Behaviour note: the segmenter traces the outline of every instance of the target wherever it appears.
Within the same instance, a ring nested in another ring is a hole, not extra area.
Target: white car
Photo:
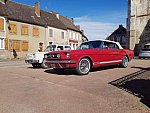
[[[45,54],[52,51],[68,50],[71,50],[71,46],[69,45],[62,45],[52,44],[54,45],[47,46],[47,47],[44,52],[39,52],[29,53],[26,55],[25,62],[28,63],[33,64],[31,65],[35,68],[38,67],[47,68],[46,64],[45,66],[44,58],[44,54]]]

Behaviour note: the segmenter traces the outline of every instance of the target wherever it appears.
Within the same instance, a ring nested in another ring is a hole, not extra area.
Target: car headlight
[[[70,53],[67,53],[66,56],[66,58],[70,58]]]
[[[60,58],[61,55],[59,54],[57,54],[57,58]]]

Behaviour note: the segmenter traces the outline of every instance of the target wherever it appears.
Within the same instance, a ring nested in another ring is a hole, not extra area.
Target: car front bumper
[[[45,60],[45,65],[46,65],[51,68],[74,68],[76,65],[76,61],[72,60]]]
[[[139,57],[142,58],[150,58],[150,54],[139,54]]]
[[[35,63],[39,63],[39,60],[27,59],[29,60],[25,60],[25,62],[31,64]]]

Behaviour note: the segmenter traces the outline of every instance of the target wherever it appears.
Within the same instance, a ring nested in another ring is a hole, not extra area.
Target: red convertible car
[[[91,68],[93,68],[103,66],[115,65],[119,65],[124,68],[125,68],[128,66],[128,62],[133,58],[134,54],[132,50],[124,49],[122,47],[118,42],[111,41],[105,40],[97,40],[95,41],[90,41],[82,43],[78,49],[77,50],[73,50],[57,51],[47,53],[44,57],[45,59],[45,63],[48,67],[52,68],[57,71],[61,71],[61,70],[74,68],[79,75],[84,75],[88,74]]]

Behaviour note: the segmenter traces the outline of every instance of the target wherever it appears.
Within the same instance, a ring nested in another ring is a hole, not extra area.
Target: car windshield
[[[51,45],[47,47],[44,51],[45,52],[54,51],[56,47],[56,45]]]
[[[65,50],[71,50],[71,47],[69,46],[65,46]]]
[[[103,41],[90,41],[88,42],[82,43],[78,49],[82,50],[86,49],[90,49],[101,48],[102,42]]]

